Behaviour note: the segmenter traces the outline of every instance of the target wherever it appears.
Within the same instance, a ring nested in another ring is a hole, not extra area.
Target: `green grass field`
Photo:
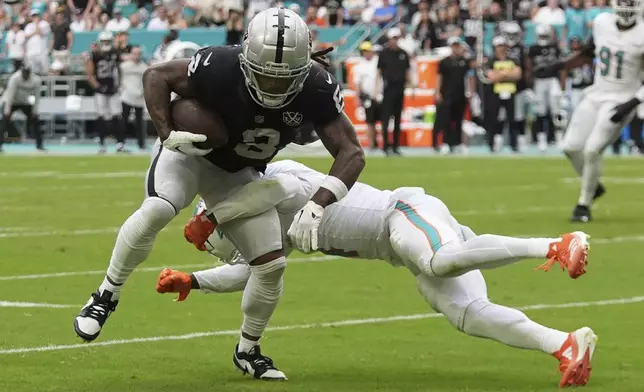
[[[231,391],[549,391],[557,389],[556,360],[540,353],[518,350],[456,332],[442,317],[401,317],[431,312],[416,290],[412,274],[377,261],[341,260],[290,263],[286,275],[284,296],[270,325],[293,327],[266,332],[262,348],[290,378],[286,383],[260,383],[235,371],[231,359],[241,319],[240,295],[204,295],[195,291],[185,303],[175,303],[172,296],[155,294],[157,272],[170,265],[189,271],[211,266],[214,258],[198,252],[183,239],[182,226],[192,211],[185,211],[160,235],[150,259],[133,275],[124,290],[118,307],[95,344],[80,344],[73,331],[73,317],[102,280],[119,224],[138,206],[144,194],[143,180],[148,161],[146,157],[4,157],[0,162],[0,392],[55,391]],[[643,160],[608,159],[604,173],[608,192],[593,210],[595,221],[582,228],[592,235],[588,274],[575,282],[557,268],[547,273],[532,271],[542,260],[529,260],[485,274],[491,299],[501,304],[521,306],[579,303],[574,307],[545,306],[525,312],[539,322],[564,330],[590,325],[600,337],[591,380],[586,391],[628,392],[644,390],[644,341],[641,334],[644,317],[644,268],[640,254],[644,240],[644,172]],[[479,233],[552,236],[578,228],[567,221],[578,194],[578,185],[565,159],[404,158],[398,159],[370,158],[361,180],[381,188],[418,185],[445,201],[456,217]],[[299,159],[324,172],[331,162],[327,159]],[[58,308],[16,307],[18,302],[64,305]]]

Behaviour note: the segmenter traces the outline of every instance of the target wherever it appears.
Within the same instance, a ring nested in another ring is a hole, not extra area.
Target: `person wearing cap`
[[[466,86],[465,82],[471,68],[470,60],[466,56],[462,40],[458,37],[450,37],[447,42],[451,49],[451,54],[440,61],[437,74],[435,100],[437,109],[435,127],[432,137],[433,147],[438,150],[438,136],[441,132],[446,143],[441,148],[442,153],[453,152],[457,148],[464,150],[462,143],[462,125],[466,104]]]
[[[21,30],[18,22],[13,22],[11,28],[7,33],[5,40],[5,51],[12,62],[14,72],[22,66],[25,55],[25,35],[23,30]]]
[[[359,99],[360,105],[364,110],[367,127],[367,135],[370,148],[377,149],[376,132],[376,123],[380,121],[380,105],[378,101],[382,92],[376,90],[376,79],[378,76],[377,66],[378,62],[378,58],[375,54],[371,42],[365,41],[358,47],[362,56],[359,61],[352,69],[352,81]]]
[[[39,10],[35,9],[30,11],[31,18],[31,22],[25,26],[26,52],[26,63],[30,65],[31,71],[37,74],[46,74],[49,68],[48,53],[49,48],[47,43],[51,28],[48,22],[41,19]]]
[[[122,8],[115,8],[113,13],[114,17],[108,21],[106,25],[105,24],[105,29],[114,33],[117,33],[128,30],[130,27],[130,23],[129,19],[123,17],[122,12]]]
[[[33,73],[29,65],[24,64],[19,70],[12,74],[0,101],[2,105],[3,116],[2,127],[0,131],[0,152],[2,152],[2,145],[4,141],[4,134],[9,130],[11,123],[11,117],[15,111],[20,111],[26,116],[27,130],[27,134],[34,135],[36,142],[36,148],[41,151],[45,150],[43,146],[42,133],[38,126],[38,108],[40,97],[42,83],[41,78]]]
[[[514,112],[514,95],[517,90],[517,83],[522,77],[521,67],[518,60],[508,56],[508,43],[504,36],[496,36],[493,40],[494,52],[493,56],[485,58],[482,65],[484,78],[488,85],[484,92],[484,123],[491,152],[499,152],[503,143],[503,133],[504,124],[500,123],[498,119],[500,108],[505,108],[505,122],[509,123]],[[517,129],[509,126],[510,144],[513,151],[518,152]]]
[[[58,7],[56,11],[55,20],[52,26],[52,38],[50,41],[51,46],[50,48],[54,62],[57,62],[63,65],[64,69],[69,66],[70,50],[73,45],[73,33],[71,30],[69,22],[66,20],[64,15],[65,9],[64,7]]]
[[[410,70],[411,64],[409,55],[402,49],[398,45],[398,41],[401,35],[401,31],[395,27],[390,29],[387,33],[388,42],[378,57],[378,65],[377,63],[378,76],[376,79],[376,91],[380,91],[381,85],[381,78],[384,85],[383,90],[383,96],[381,108],[381,122],[383,138],[383,149],[386,155],[392,153],[396,155],[400,155],[399,148],[400,126],[404,100],[404,93],[406,85],[411,85],[412,78]],[[393,148],[390,149],[388,136],[389,121],[391,117],[394,117]]]

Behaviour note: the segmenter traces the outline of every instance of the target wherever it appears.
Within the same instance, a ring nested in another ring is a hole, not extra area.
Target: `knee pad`
[[[480,328],[485,328],[485,319],[479,316],[483,311],[486,308],[493,304],[486,298],[478,298],[463,307],[459,326],[456,327],[459,331],[470,334],[471,331],[477,331],[482,329]]]
[[[253,317],[261,319],[270,317],[282,293],[282,279],[286,266],[286,261],[285,257],[280,257],[270,262],[257,266],[249,266],[251,272],[242,301],[242,310],[248,316],[253,314]]]
[[[156,233],[160,232],[176,215],[174,206],[166,200],[158,197],[148,197],[142,204],[140,208],[140,222],[142,231],[148,231]]]

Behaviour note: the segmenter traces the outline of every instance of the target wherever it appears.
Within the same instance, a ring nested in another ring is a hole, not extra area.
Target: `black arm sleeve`
[[[582,53],[586,56],[591,57],[589,58],[594,58],[595,54],[594,55],[595,50],[595,46],[593,36],[591,35],[586,41],[582,49]]]

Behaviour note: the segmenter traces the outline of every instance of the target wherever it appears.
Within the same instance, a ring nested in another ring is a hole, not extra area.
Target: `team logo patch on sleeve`
[[[303,117],[302,113],[296,112],[283,112],[283,122],[287,125],[293,127],[298,126],[302,123]]]

